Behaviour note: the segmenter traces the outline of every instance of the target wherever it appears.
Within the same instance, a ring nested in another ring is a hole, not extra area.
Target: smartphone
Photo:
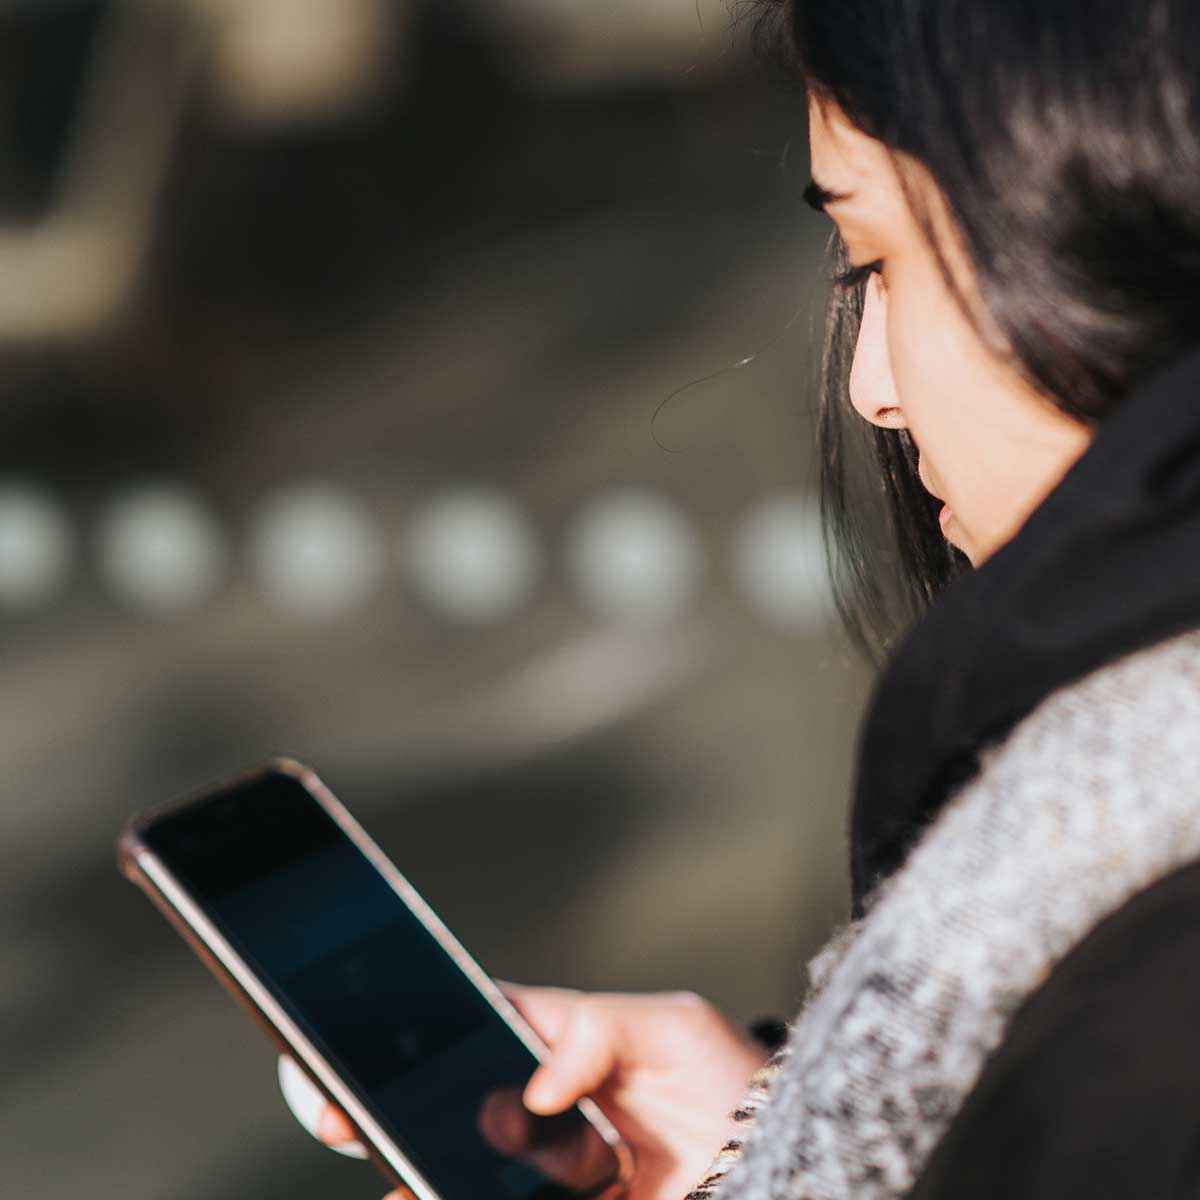
[[[597,1106],[587,1099],[556,1117],[534,1117],[519,1102],[526,1083],[547,1051],[546,1045],[369,836],[308,767],[280,759],[212,791],[137,815],[126,824],[117,844],[122,873],[143,889],[215,974],[331,1101],[347,1114],[367,1152],[392,1185],[404,1184],[422,1200],[550,1200],[620,1194],[632,1171],[632,1152]]]

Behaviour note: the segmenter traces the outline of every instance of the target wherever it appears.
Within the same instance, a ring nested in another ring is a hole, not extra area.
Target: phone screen
[[[557,1200],[596,1192],[617,1178],[618,1164],[613,1151],[576,1108],[550,1119],[529,1115],[518,1100],[538,1061],[378,871],[299,781],[285,773],[271,773],[154,822],[141,833],[146,844],[182,882],[206,913],[416,1168],[448,1200]]]

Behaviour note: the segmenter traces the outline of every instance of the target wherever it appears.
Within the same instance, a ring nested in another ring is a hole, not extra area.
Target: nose
[[[877,278],[873,276],[866,287],[863,315],[855,350],[849,381],[849,394],[853,406],[866,421],[884,428],[906,428],[898,399],[886,340],[886,312],[887,298]]]

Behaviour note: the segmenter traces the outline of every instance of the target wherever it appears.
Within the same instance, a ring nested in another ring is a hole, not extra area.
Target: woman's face
[[[868,421],[887,428],[907,428],[920,453],[920,476],[927,489],[945,503],[941,525],[946,538],[978,565],[1012,536],[1088,445],[1090,431],[1033,390],[1011,364],[986,347],[946,285],[934,252],[908,204],[893,161],[883,144],[854,128],[835,105],[810,101],[811,164],[814,184],[834,196],[826,199],[825,211],[836,223],[854,266],[881,262],[881,273],[870,277],[849,387],[852,405]],[[917,185],[932,207],[939,243],[960,288],[970,301],[975,297],[971,271],[939,213],[937,189],[915,166]]]

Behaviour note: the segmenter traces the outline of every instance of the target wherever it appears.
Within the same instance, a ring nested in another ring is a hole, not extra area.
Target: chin
[[[940,520],[941,532],[945,541],[966,556],[973,567],[977,567],[985,556],[980,553],[978,548],[962,528],[956,513],[947,505]]]
[[[944,540],[967,557],[972,567],[979,566],[984,556],[980,555],[977,549],[969,544],[969,540],[964,537],[961,530],[957,528],[957,524],[952,520],[949,524],[949,529],[943,531]]]
[[[953,537],[946,537],[947,542],[966,556],[972,568],[978,568],[988,556],[976,547],[972,546],[960,534]]]

